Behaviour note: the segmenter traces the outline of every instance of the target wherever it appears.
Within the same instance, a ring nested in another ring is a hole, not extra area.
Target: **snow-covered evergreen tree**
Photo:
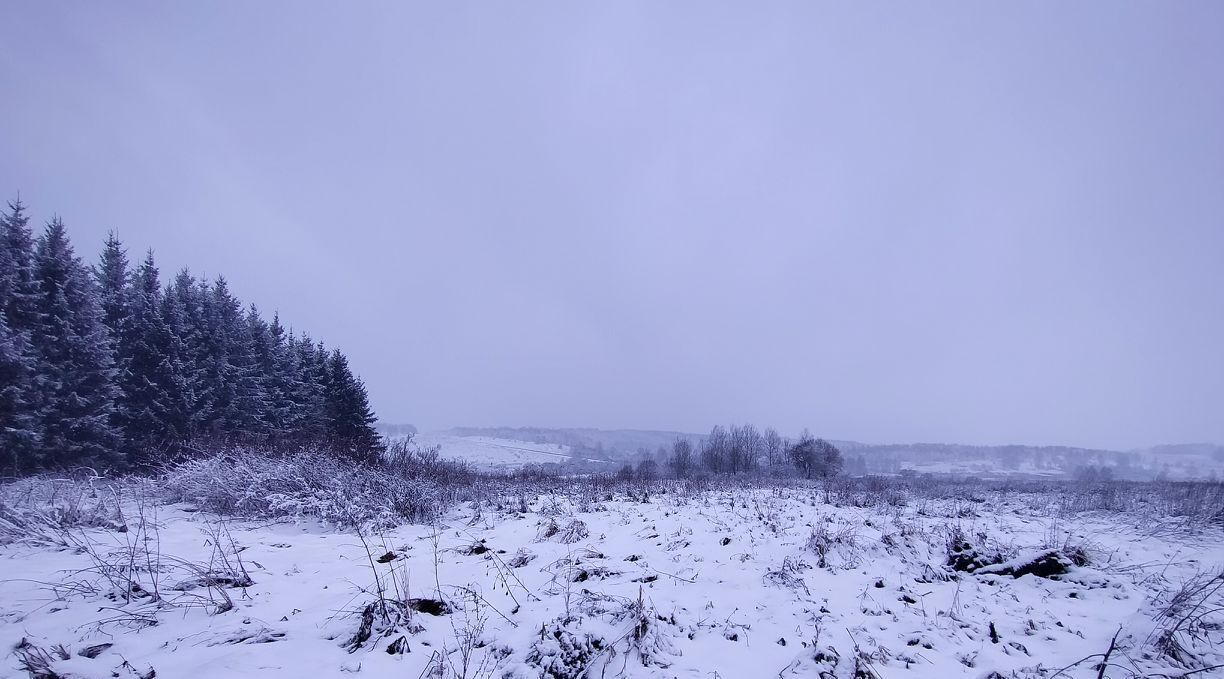
[[[207,306],[209,330],[206,374],[207,386],[214,396],[213,418],[207,429],[212,436],[223,439],[248,441],[259,440],[267,433],[266,412],[266,401],[259,374],[250,330],[237,299],[230,294],[226,280],[219,276],[211,288]]]
[[[20,472],[36,467],[40,459],[40,446],[39,421],[37,409],[31,398],[35,391],[35,365],[24,336],[13,332],[8,325],[4,312],[0,310],[0,451],[4,456],[2,464],[13,472]]]
[[[325,402],[325,390],[327,374],[326,364],[322,359],[322,355],[308,335],[304,335],[291,342],[291,350],[294,354],[293,363],[296,369],[291,400],[294,404],[294,412],[291,422],[292,439],[300,442],[319,441],[325,439],[327,432],[327,418]]]
[[[329,435],[334,444],[352,453],[359,458],[369,456],[380,444],[380,438],[373,426],[376,418],[369,405],[367,393],[362,381],[351,372],[347,359],[340,351],[334,350],[330,355],[327,366],[328,378],[325,390],[325,398]]]
[[[45,399],[47,383],[39,367],[39,358],[30,341],[38,319],[36,285],[33,274],[33,239],[23,203],[18,200],[9,202],[7,212],[0,216],[0,335],[0,444],[6,465],[11,462],[13,471],[22,471],[42,466],[40,415]]]
[[[126,252],[115,234],[110,232],[106,241],[97,267],[94,272],[97,285],[99,301],[103,314],[102,319],[110,333],[113,345],[118,345],[123,334],[122,330],[129,313],[129,283],[130,276]]]
[[[31,333],[37,323],[37,287],[33,271],[34,239],[29,227],[24,205],[18,200],[8,202],[8,212],[0,217],[0,311],[4,311],[10,330],[21,335]]]
[[[126,343],[126,326],[129,321],[129,291],[130,275],[126,252],[113,231],[109,233],[97,265],[93,271],[98,300],[102,313],[102,321],[106,328],[116,379],[116,385],[119,389],[111,422],[126,436],[126,427],[135,420],[128,412],[128,398],[123,387],[131,381],[128,373],[130,358]]]
[[[205,285],[199,282],[186,270],[181,270],[164,294],[162,310],[169,337],[171,363],[174,383],[171,390],[173,421],[183,440],[195,440],[212,419],[213,398],[206,381],[206,340],[208,329],[205,319]]]
[[[162,295],[155,261],[151,250],[133,275],[128,293],[128,316],[123,325],[123,344],[127,358],[127,368],[119,377],[122,405],[120,415],[129,462],[139,465],[154,462],[154,454],[170,445],[187,439],[178,409],[177,380],[171,345],[171,336],[162,312]]]
[[[264,401],[264,418],[269,442],[280,442],[287,438],[293,413],[293,403],[291,399],[295,374],[286,342],[285,330],[280,323],[278,315],[274,315],[271,324],[263,320],[254,304],[248,308],[246,320],[252,343],[253,353]]]
[[[39,369],[47,381],[46,401],[40,415],[44,461],[53,466],[85,465],[106,467],[119,463],[120,434],[111,424],[116,394],[111,349],[96,289],[88,269],[74,253],[61,220],[55,217],[37,243],[34,261],[34,277],[37,282],[39,322],[32,335],[33,344],[40,357]]]
[[[3,451],[0,464],[19,472],[49,467],[144,465],[156,462],[161,451],[192,449],[191,443],[220,442],[287,445],[329,445],[361,458],[380,446],[364,386],[349,370],[346,357],[303,335],[288,334],[277,315],[267,323],[253,305],[244,310],[223,277],[210,284],[183,269],[163,291],[151,251],[133,272],[119,240],[112,232],[95,267],[86,267],[74,252],[62,222],[55,217],[35,242],[22,204],[14,200],[0,217],[0,445]]]

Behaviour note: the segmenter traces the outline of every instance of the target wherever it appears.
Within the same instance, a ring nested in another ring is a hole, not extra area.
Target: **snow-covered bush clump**
[[[551,679],[577,679],[583,676],[597,654],[604,648],[605,642],[601,637],[583,630],[583,619],[575,617],[563,617],[549,622],[541,628],[538,640],[533,645],[527,655],[526,660],[527,665],[538,671],[538,675],[521,675],[547,677]]]
[[[425,522],[435,517],[446,505],[447,494],[437,483],[425,478],[410,478],[379,467],[357,464],[322,454],[306,452],[282,456],[253,453],[234,455],[215,455],[187,461],[169,469],[164,476],[163,490],[168,501],[190,503],[203,510],[221,514],[257,518],[286,517],[313,517],[342,527],[361,526],[374,529],[384,529],[407,522]]]
[[[124,524],[120,505],[125,494],[125,484],[106,481],[95,476],[84,478],[58,477],[40,475],[20,479],[0,485],[0,544],[22,542],[30,544],[63,545],[68,530],[82,528],[119,528]],[[134,482],[126,485],[134,487],[140,484]]]

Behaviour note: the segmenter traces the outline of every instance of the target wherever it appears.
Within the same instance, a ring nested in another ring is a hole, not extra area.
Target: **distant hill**
[[[474,437],[485,437],[525,441],[538,444],[553,444],[565,446],[590,457],[613,460],[622,460],[634,455],[641,449],[654,453],[660,446],[669,449],[678,437],[694,440],[704,438],[700,435],[669,431],[639,430],[624,429],[616,430],[604,430],[592,428],[567,428],[555,429],[535,427],[456,427],[444,433],[455,436]]]
[[[835,439],[846,459],[846,471],[853,475],[876,474],[926,473],[987,478],[1063,478],[1104,473],[1114,478],[1135,480],[1224,478],[1224,446],[1209,443],[1160,445],[1145,449],[1125,451],[1059,446],[1000,445],[991,446],[939,443],[873,444]],[[678,437],[700,442],[706,435],[671,431],[621,429],[518,427],[457,427],[428,437],[446,437],[443,446],[462,458],[461,451],[471,450],[482,464],[497,464],[498,449],[489,447],[493,438],[506,454],[506,465],[559,460],[565,453],[587,466],[598,461],[617,463],[637,459],[642,451],[653,455],[661,447],[668,449]],[[546,457],[534,451],[536,446],[549,446]],[[526,444],[520,447],[532,451],[512,450],[515,441]],[[485,439],[474,449],[462,441],[477,443],[477,439]]]
[[[848,441],[835,442],[848,459],[848,469],[862,473],[890,474],[908,470],[919,473],[970,475],[985,477],[1022,476],[1038,478],[1071,474],[1081,467],[1109,467],[1121,477],[1133,478],[1154,476],[1145,470],[1133,469],[1136,459],[1133,455],[1116,451],[1059,446],[1032,446],[1020,445],[982,446],[936,443],[891,444],[870,444]]]
[[[838,445],[848,459],[848,469],[862,473],[897,473],[907,469],[919,473],[933,473],[998,477],[1004,476],[1053,477],[1081,474],[1105,468],[1113,478],[1136,480],[1169,479],[1198,479],[1224,476],[1224,448],[1210,444],[1166,445],[1138,451],[1123,451],[1062,446],[1034,446],[1020,445],[978,446],[959,444],[918,443],[912,444],[867,444],[839,440]]]
[[[550,467],[564,465],[572,474],[587,471],[607,471],[615,468],[614,463],[585,457],[568,446],[549,442],[534,442],[521,439],[486,436],[461,436],[446,432],[421,434],[413,437],[414,443],[425,448],[437,447],[441,456],[446,458],[462,460],[479,469],[503,470],[534,466]]]
[[[1192,443],[1188,444],[1165,444],[1134,451],[1143,454],[1155,456],[1183,455],[1209,457],[1224,461],[1224,446],[1208,443]]]

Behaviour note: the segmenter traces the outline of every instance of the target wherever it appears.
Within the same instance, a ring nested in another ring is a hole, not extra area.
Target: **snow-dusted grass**
[[[233,495],[220,494],[210,485],[159,482],[101,487],[61,481],[53,493],[30,481],[0,489],[0,502],[16,528],[26,519],[58,539],[10,540],[0,551],[0,642],[15,652],[0,665],[0,676],[127,677],[319,676],[560,677],[1064,677],[1211,676],[1224,661],[1224,581],[1219,575],[1224,553],[1218,485],[1113,485],[1113,490],[1052,485],[1005,486],[935,481],[842,480],[826,485],[718,479],[623,486],[609,479],[488,478],[460,487],[446,486],[433,512],[413,524],[388,508],[382,471],[360,471],[378,480],[334,479],[366,491],[347,495],[292,463],[284,469],[232,473]],[[323,494],[326,507],[367,500],[377,508],[348,516],[259,497],[271,489],[288,496]],[[1066,572],[1054,579],[1010,573],[1050,553]],[[94,494],[102,509],[55,522],[46,500],[87,507]],[[950,567],[959,545],[968,545],[985,566],[972,573]]]
[[[439,483],[435,479],[406,473],[393,473],[386,468],[358,464],[324,454],[303,452],[282,456],[255,454],[216,455],[188,461],[171,468],[164,476],[161,488],[168,501],[189,503],[202,510],[229,515],[254,518],[316,518],[341,527],[359,526],[384,528],[407,522],[422,522],[434,519],[453,498],[453,488]]]
[[[69,529],[96,527],[118,529],[122,527],[122,486],[96,477],[60,478],[49,476],[36,476],[0,484],[0,545],[16,542],[54,546],[65,546],[65,540],[73,539]]]

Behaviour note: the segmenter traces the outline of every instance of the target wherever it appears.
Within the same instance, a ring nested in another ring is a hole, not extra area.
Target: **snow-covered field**
[[[424,448],[439,446],[441,457],[466,462],[479,469],[504,470],[519,468],[528,465],[565,463],[571,459],[571,450],[567,446],[479,436],[460,436],[444,433],[423,433],[413,437],[413,443]]]
[[[1221,669],[1184,673],[1224,663],[1220,581],[1206,580],[1224,564],[1224,537],[1219,529],[1122,513],[1069,513],[1044,496],[989,493],[961,499],[900,498],[863,507],[830,504],[818,487],[788,487],[680,492],[674,485],[667,493],[511,494],[450,509],[436,525],[410,525],[363,536],[307,521],[253,522],[221,519],[184,505],[128,507],[113,525],[57,531],[54,516],[0,549],[0,644],[15,651],[0,662],[0,677],[22,677],[21,658],[47,663],[46,677],[198,677],[614,677],[1098,677],[1097,665],[1116,638],[1103,676],[1221,676]],[[999,572],[1050,551],[1070,571],[1056,579]],[[998,562],[973,574],[948,567],[949,554]],[[1208,586],[1177,599],[1174,593],[1195,581]]]

